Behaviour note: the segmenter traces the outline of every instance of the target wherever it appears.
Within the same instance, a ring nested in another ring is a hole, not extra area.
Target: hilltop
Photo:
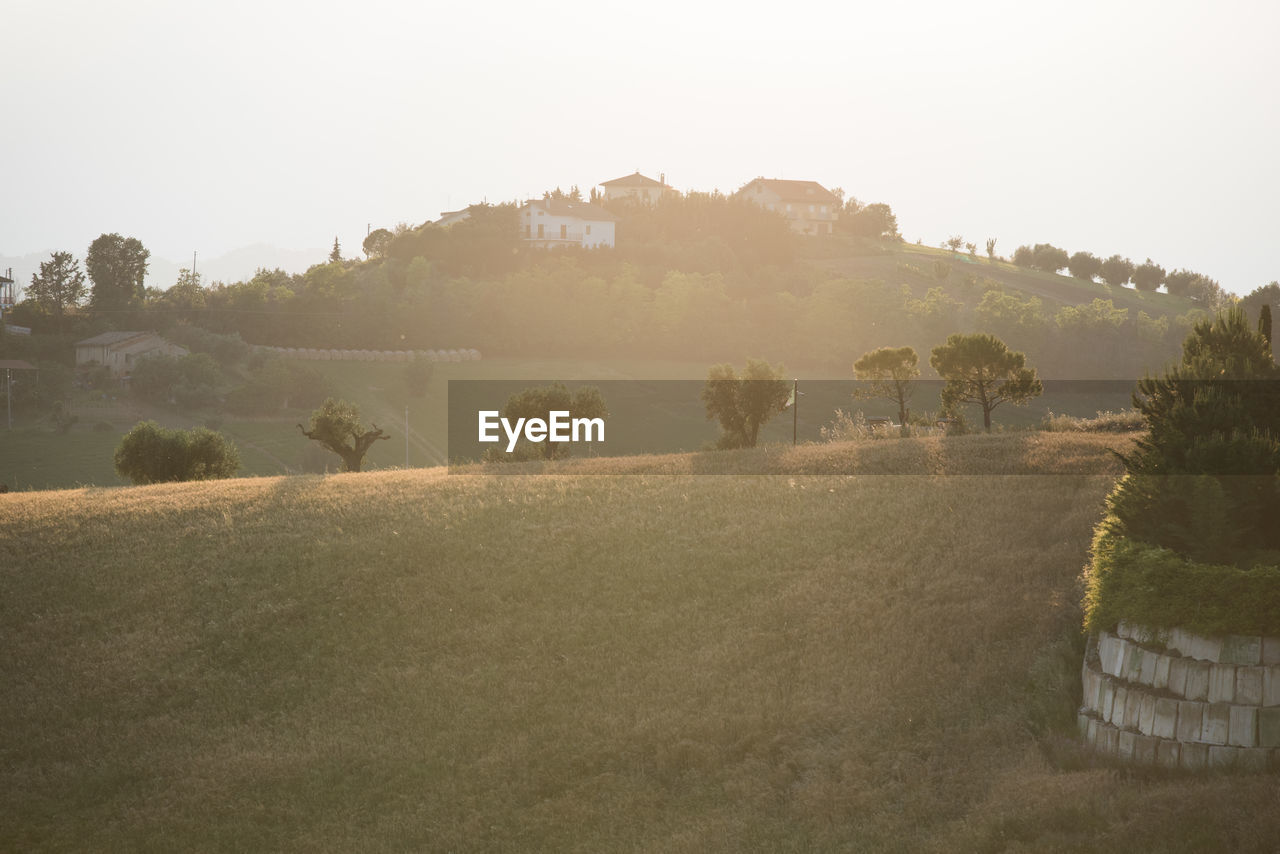
[[[0,680],[0,804],[5,842],[16,849],[737,851],[746,850],[1265,850],[1280,831],[1275,779],[1116,774],[1070,741],[1080,681],[1079,572],[1125,436],[1013,434],[799,449],[770,469],[829,470],[833,474],[453,476],[443,469],[0,495]],[[869,473],[909,446],[927,463],[911,476],[848,474],[851,453]],[[977,475],[1001,458],[1040,460],[1026,470],[1068,474]]]

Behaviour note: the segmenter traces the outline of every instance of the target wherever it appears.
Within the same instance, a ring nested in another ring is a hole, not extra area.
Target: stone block
[[[1280,665],[1269,665],[1264,668],[1263,679],[1263,697],[1262,706],[1280,706]]]
[[[1262,638],[1257,636],[1250,636],[1228,635],[1223,640],[1219,662],[1229,664],[1252,666],[1261,664],[1261,650]]]
[[[1166,739],[1172,739],[1176,737],[1179,701],[1167,698],[1156,698],[1155,703],[1151,735]]]
[[[1261,706],[1263,699],[1263,685],[1265,669],[1260,666],[1241,666],[1236,668],[1235,679],[1235,695],[1234,702],[1241,705]]]
[[[1125,663],[1128,653],[1129,644],[1127,640],[1119,638],[1114,638],[1112,645],[1112,653],[1109,674],[1118,678],[1123,678]]]
[[[1191,648],[1190,657],[1203,661],[1218,663],[1222,657],[1223,639],[1219,637],[1210,637],[1199,635],[1191,635],[1189,643]]]
[[[1180,745],[1179,767],[1188,770],[1197,771],[1202,770],[1207,766],[1209,745],[1193,743],[1184,743]]]
[[[1168,641],[1166,645],[1168,650],[1176,652],[1179,657],[1186,657],[1189,652],[1188,648],[1187,635],[1182,629],[1175,627],[1169,631]]]
[[[1133,759],[1135,763],[1145,765],[1154,765],[1156,761],[1156,752],[1158,739],[1152,737],[1147,735],[1137,735],[1135,739],[1135,745]]]
[[[1125,707],[1121,726],[1130,730],[1134,730],[1138,728],[1142,700],[1146,693],[1140,690],[1130,687],[1126,694]]]
[[[1142,685],[1147,686],[1154,685],[1156,665],[1160,657],[1158,654],[1146,651],[1143,656],[1139,674],[1137,681]]]
[[[1117,626],[1116,633],[1118,637],[1126,639],[1130,638],[1130,624],[1124,620],[1120,620]]]
[[[1270,748],[1280,747],[1280,708],[1263,708],[1258,711],[1257,721],[1258,731],[1258,746]]]
[[[1094,745],[1097,751],[1109,755],[1114,755],[1116,751],[1117,747],[1118,730],[1113,726],[1104,723],[1100,723],[1097,729]]]
[[[1149,736],[1153,734],[1154,717],[1156,698],[1150,693],[1142,692],[1137,728],[1144,735]]]
[[[1183,696],[1189,700],[1203,701],[1207,699],[1212,664],[1206,661],[1198,660],[1191,660],[1187,662],[1186,684]]]
[[[1243,747],[1257,747],[1257,722],[1258,708],[1254,706],[1232,705],[1230,709],[1229,733],[1228,744]]]
[[[1204,703],[1192,701],[1179,701],[1178,706],[1178,716],[1176,734],[1176,739],[1184,743],[1200,741],[1204,714]]]
[[[1234,700],[1235,676],[1235,666],[1228,664],[1211,664],[1210,668],[1207,700],[1212,703],[1224,702],[1229,703]]]
[[[1123,730],[1118,733],[1117,742],[1117,754],[1120,758],[1129,761],[1134,760],[1136,733]]]
[[[1179,767],[1181,745],[1175,741],[1162,739],[1157,742],[1156,753],[1156,758],[1157,764],[1167,768],[1175,768]]]
[[[1200,740],[1209,744],[1226,745],[1228,740],[1231,704],[1223,703],[1209,703],[1204,706],[1201,735]]]
[[[1128,687],[1123,684],[1117,684],[1114,697],[1110,716],[1107,718],[1108,722],[1118,727],[1123,725],[1126,704],[1129,691]]]
[[[1089,728],[1089,724],[1092,718],[1086,711],[1082,710],[1077,713],[1077,723],[1079,736],[1083,739],[1087,739]]]
[[[1156,663],[1152,683],[1152,687],[1160,690],[1168,689],[1171,661],[1172,659],[1167,655],[1162,654],[1155,657]]]
[[[1276,664],[1280,664],[1280,637],[1262,637],[1262,664],[1267,665]]]
[[[1109,720],[1114,701],[1116,683],[1110,679],[1103,679],[1103,684],[1101,696],[1101,702],[1097,711],[1100,718],[1105,721]]]
[[[1228,769],[1233,768],[1237,765],[1239,748],[1234,747],[1213,745],[1209,747],[1208,762],[1208,767],[1216,769]]]
[[[1097,718],[1089,717],[1087,725],[1087,730],[1085,734],[1085,738],[1086,744],[1092,746],[1096,745],[1098,728],[1102,724]]]
[[[1190,660],[1183,657],[1170,657],[1170,663],[1167,690],[1180,697],[1185,697],[1187,671]]]
[[[1109,675],[1115,675],[1115,664],[1117,639],[1105,632],[1100,635],[1097,646],[1100,667],[1103,672]]]
[[[1145,626],[1133,625],[1129,625],[1129,639],[1137,643],[1145,645],[1151,643],[1154,637],[1154,632],[1149,628]]]
[[[1143,648],[1132,642],[1126,642],[1123,670],[1123,678],[1130,683],[1139,683],[1142,666],[1147,653]]]

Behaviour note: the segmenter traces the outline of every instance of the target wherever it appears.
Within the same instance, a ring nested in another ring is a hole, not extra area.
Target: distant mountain
[[[256,244],[231,251],[215,258],[196,257],[197,271],[206,285],[216,282],[230,283],[250,279],[259,268],[275,269],[279,268],[289,273],[302,273],[315,264],[324,262],[328,258],[329,249],[284,249],[264,244]],[[0,255],[0,276],[10,269],[19,290],[30,283],[32,275],[38,272],[40,263],[49,260],[51,252],[40,252],[17,256]],[[153,255],[149,261],[146,283],[148,287],[166,289],[176,281],[179,269],[191,267],[191,258],[176,262]],[[83,254],[77,254],[77,258],[83,265]]]

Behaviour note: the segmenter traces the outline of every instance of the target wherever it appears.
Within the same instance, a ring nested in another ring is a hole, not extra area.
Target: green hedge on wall
[[[1179,556],[1176,552],[1123,537],[1112,517],[1099,525],[1093,544],[1093,557],[1086,576],[1085,627],[1089,632],[1114,631],[1120,619],[1146,627],[1164,629],[1179,627],[1203,635],[1243,634],[1280,636],[1280,565],[1264,565],[1247,568],[1195,562]]]

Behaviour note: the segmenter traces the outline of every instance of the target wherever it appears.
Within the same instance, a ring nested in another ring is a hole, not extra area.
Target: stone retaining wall
[[[253,350],[267,353],[271,353],[283,358],[310,360],[406,362],[416,361],[439,362],[456,362],[480,360],[482,354],[477,350],[473,349],[385,351],[369,350],[348,350],[275,347],[271,346],[255,345]]]
[[[1221,766],[1260,771],[1280,768],[1280,638],[1249,636],[1204,637],[1180,630],[1156,631],[1121,623],[1115,635],[1104,632],[1089,642],[1082,671],[1083,701],[1078,717],[1082,737],[1098,751],[1137,763],[1196,769]]]

